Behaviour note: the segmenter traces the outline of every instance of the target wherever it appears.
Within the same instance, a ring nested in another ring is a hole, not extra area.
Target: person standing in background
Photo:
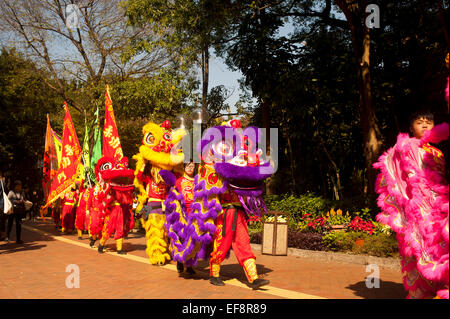
[[[40,207],[38,191],[34,189],[30,196],[30,200],[33,204],[32,208],[31,209],[31,213],[33,217],[33,221],[35,220],[39,213],[39,207]]]
[[[9,242],[10,233],[12,229],[12,225],[15,220],[16,226],[16,244],[22,244],[23,242],[21,239],[21,225],[22,219],[25,214],[25,201],[24,194],[22,190],[22,184],[20,180],[16,180],[14,183],[14,190],[9,191],[8,197],[11,202],[13,206],[13,214],[8,215],[7,234],[6,242]]]
[[[23,188],[24,199],[25,201],[29,201],[31,200],[30,195],[30,191],[28,185],[25,185]],[[29,214],[29,220],[32,220],[33,218],[33,214],[31,208],[30,209],[26,209],[23,218],[26,219],[28,214]]]
[[[8,192],[6,184],[6,179],[3,175],[1,168],[0,170],[0,181],[1,179],[0,188],[0,240],[4,240],[6,236],[6,224],[7,216],[4,212],[4,205],[3,192],[8,195]]]

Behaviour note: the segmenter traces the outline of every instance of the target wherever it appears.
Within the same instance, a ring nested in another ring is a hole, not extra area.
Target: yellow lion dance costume
[[[139,153],[132,157],[137,161],[136,166],[134,184],[139,191],[138,200],[139,204],[136,210],[141,216],[141,222],[146,232],[147,244],[146,252],[151,263],[161,265],[170,260],[169,249],[169,242],[164,225],[166,221],[164,210],[163,203],[167,195],[167,189],[163,179],[159,174],[160,170],[171,170],[175,167],[183,163],[184,156],[181,150],[177,150],[174,146],[181,141],[186,134],[185,129],[180,129],[172,131],[170,121],[165,121],[160,125],[150,122],[143,127],[143,137],[142,144],[139,149]]]

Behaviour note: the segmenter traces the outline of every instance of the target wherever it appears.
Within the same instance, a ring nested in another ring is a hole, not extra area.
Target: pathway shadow
[[[146,248],[146,244],[140,244],[130,243],[124,242],[123,245],[123,250],[127,252],[140,251],[145,251],[147,247]]]
[[[246,277],[243,269],[240,264],[227,264],[222,266],[221,264],[220,275],[223,280],[236,279],[243,284],[248,285],[248,281]],[[188,280],[209,280],[210,278],[209,262],[204,260],[200,260],[195,268],[196,274],[194,275],[190,275],[185,272],[179,274],[179,277]],[[260,264],[256,264],[258,274],[262,279],[268,273],[273,271],[272,269],[268,268]],[[264,290],[264,287],[262,287],[257,290]]]
[[[361,281],[350,285],[345,288],[349,289],[353,291],[355,295],[362,297],[366,299],[405,299],[407,295],[404,288],[403,284],[389,281],[380,280],[379,288],[367,288],[365,281]]]
[[[39,223],[28,220],[24,220],[26,221],[22,221],[22,230],[21,239],[25,242],[22,244],[18,244],[14,241],[16,241],[15,225],[14,223],[9,239],[9,243],[3,242],[5,241],[0,242],[0,254],[8,254],[18,252],[41,249],[48,245],[42,244],[38,244],[38,242],[54,241],[55,239],[29,230],[25,227],[33,227],[38,228],[35,226]]]
[[[32,243],[27,243],[21,244],[11,243],[0,245],[0,255],[4,255],[19,252],[25,251],[36,250],[46,247],[48,245],[37,244],[30,242]]]

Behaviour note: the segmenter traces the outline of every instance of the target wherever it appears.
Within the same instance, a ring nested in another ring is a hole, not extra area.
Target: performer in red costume
[[[60,228],[61,218],[61,200],[59,197],[51,206],[52,217],[55,224],[55,228],[57,229]]]
[[[91,188],[89,184],[88,185],[87,183],[86,188],[82,189],[79,197],[78,204],[76,211],[75,227],[77,228],[78,235],[78,239],[81,240],[83,231],[87,230],[89,228],[85,227],[89,224],[87,223],[86,222],[86,210]]]
[[[89,197],[87,202],[86,213],[89,223],[88,229],[90,238],[90,246],[93,247],[95,243],[95,241],[101,238],[101,234],[103,227],[105,205],[103,201],[106,195],[109,190],[109,185],[104,183],[100,170],[100,166],[97,164],[95,170],[96,177],[98,182],[90,191]]]
[[[246,276],[250,283],[259,278],[256,271],[255,262],[256,257],[251,250],[247,224],[247,218],[244,210],[237,195],[232,189],[228,188],[224,194],[219,195],[220,201],[223,208],[223,213],[218,215],[216,222],[217,227],[215,236],[213,253],[211,253],[210,268],[211,283],[218,285],[223,285],[219,277],[220,265],[225,259],[231,247],[239,263],[243,268]],[[262,281],[261,285],[267,284],[269,281],[259,279],[258,283]]]
[[[194,182],[194,175],[195,165],[192,161],[184,164],[184,172],[183,176],[179,177],[176,182],[175,186],[177,189],[183,196],[185,203],[187,215],[189,215],[193,201],[195,183]]]
[[[223,286],[224,282],[220,278],[220,265],[227,256],[232,248],[240,264],[244,269],[250,287],[255,289],[268,284],[268,280],[258,277],[255,256],[251,250],[247,225],[247,220],[250,215],[263,216],[267,211],[262,197],[264,189],[264,180],[273,174],[273,168],[269,162],[265,161],[262,157],[263,152],[257,147],[261,142],[262,135],[258,128],[250,127],[242,129],[239,121],[233,120],[221,126],[212,127],[205,131],[201,141],[196,145],[202,161],[200,165],[198,174],[195,178],[194,199],[189,216],[185,212],[183,202],[184,198],[176,188],[172,186],[165,202],[167,220],[166,227],[168,235],[171,239],[172,258],[188,267],[195,266],[199,259],[210,259],[210,282],[214,285]],[[161,171],[167,184],[171,186],[176,183],[174,175],[167,171]]]
[[[103,253],[104,246],[113,233],[116,244],[118,254],[127,254],[123,249],[123,239],[134,226],[134,218],[132,208],[134,185],[133,187],[134,171],[128,168],[128,160],[125,156],[120,160],[115,160],[108,157],[101,157],[96,165],[99,166],[103,180],[108,184],[108,190],[105,194],[104,201],[106,209],[104,211],[104,225],[102,231],[102,235],[98,249],[98,253]]]
[[[184,174],[176,180],[175,186],[179,193],[183,195],[184,202],[186,209],[186,215],[189,216],[194,198],[194,185],[195,187],[194,178],[195,165],[192,161],[188,163],[184,163]],[[182,273],[184,270],[184,266],[182,262],[177,261],[177,269],[178,273]],[[186,272],[191,275],[195,274],[195,270],[191,267],[187,267]]]
[[[78,198],[77,187],[78,184],[70,190],[64,194],[63,200],[62,217],[62,227],[61,231],[63,235],[64,233],[73,231],[75,213],[76,209],[75,208]]]

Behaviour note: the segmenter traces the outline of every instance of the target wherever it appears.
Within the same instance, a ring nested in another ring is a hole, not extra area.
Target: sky
[[[210,59],[210,71],[209,88],[211,88],[220,85],[224,85],[225,87],[230,93],[233,92],[229,98],[225,102],[231,106],[231,113],[233,113],[237,110],[234,107],[235,103],[239,100],[239,96],[242,92],[239,86],[238,80],[243,77],[242,73],[239,71],[233,71],[229,69],[222,58],[212,55]]]
[[[233,93],[226,102],[228,104],[231,106],[231,113],[233,113],[237,110],[234,107],[235,103],[239,100],[239,95],[243,93],[240,89],[238,81],[244,75],[239,71],[234,71],[229,69],[222,58],[218,57],[211,53],[210,64],[210,71],[209,88],[220,85],[224,85],[229,91]],[[288,24],[279,29],[278,34],[280,36],[286,36],[293,32],[294,29],[292,24]],[[201,75],[200,73],[199,79],[201,79]],[[254,104],[256,101],[254,98]]]

